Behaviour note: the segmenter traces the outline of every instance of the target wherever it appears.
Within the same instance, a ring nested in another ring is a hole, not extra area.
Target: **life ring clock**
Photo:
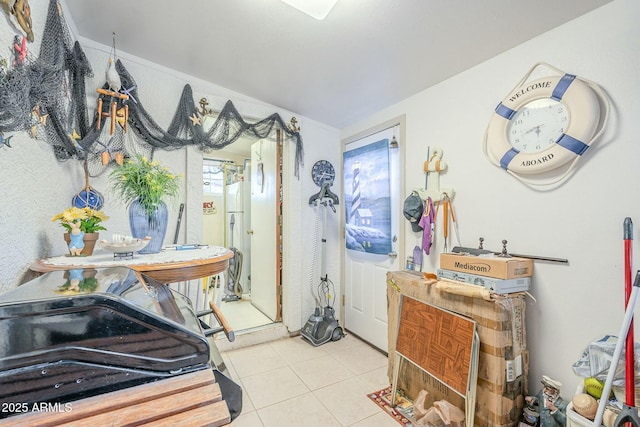
[[[519,85],[499,103],[489,122],[485,138],[485,151],[488,147],[491,162],[514,175],[532,176],[554,170],[581,157],[602,132],[608,112],[608,106],[603,109],[600,102],[604,95],[602,90],[596,85],[569,73],[536,79]]]

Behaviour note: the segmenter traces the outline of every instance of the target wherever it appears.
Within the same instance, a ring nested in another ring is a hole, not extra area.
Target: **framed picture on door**
[[[389,139],[382,139],[375,142],[343,152],[346,231],[346,249],[376,254],[387,254],[392,251],[391,230],[390,166],[389,157]]]

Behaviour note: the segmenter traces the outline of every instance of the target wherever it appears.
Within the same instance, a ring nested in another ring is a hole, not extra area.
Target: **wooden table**
[[[234,252],[222,247],[215,246],[207,248],[175,251],[177,250],[163,251],[156,254],[134,254],[133,259],[115,259],[112,253],[97,251],[91,256],[81,257],[61,256],[42,259],[35,262],[30,266],[31,270],[43,273],[51,271],[71,269],[82,269],[112,267],[128,267],[138,272],[143,273],[163,283],[172,283],[202,278],[219,274],[227,269],[229,261]]]
[[[168,250],[153,254],[134,254],[133,259],[115,259],[113,253],[100,250],[89,256],[61,256],[42,259],[31,264],[30,269],[37,272],[43,273],[61,270],[118,267],[126,267],[130,268],[138,273],[142,273],[162,283],[167,284],[198,279],[216,275],[225,271],[233,254],[232,250],[222,247],[215,246],[206,248],[183,250]],[[235,336],[233,329],[219,309],[215,304],[209,304],[211,311],[229,340],[233,342]],[[145,285],[145,280],[138,275],[138,279]]]

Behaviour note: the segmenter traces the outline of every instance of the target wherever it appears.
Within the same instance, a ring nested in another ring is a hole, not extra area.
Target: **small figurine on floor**
[[[526,396],[525,401],[529,404],[537,399],[539,403],[539,423],[540,427],[564,427],[566,424],[566,409],[568,402],[565,402],[560,395],[560,389],[563,385],[558,381],[554,380],[544,374],[541,381],[543,388],[534,396]]]
[[[81,256],[81,253],[85,246],[83,241],[85,233],[80,229],[81,225],[80,221],[74,221],[69,223],[71,227],[71,232],[69,233],[70,239],[69,246],[68,244],[70,255],[73,256]]]

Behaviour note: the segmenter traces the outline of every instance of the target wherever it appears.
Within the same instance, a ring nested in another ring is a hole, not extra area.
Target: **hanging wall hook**
[[[428,177],[427,184],[425,189],[415,189],[423,200],[431,198],[434,204],[441,201],[445,198],[453,199],[455,191],[453,188],[440,188],[440,174],[445,172],[447,168],[446,161],[442,160],[443,154],[442,148],[438,147],[434,147],[427,161],[424,162],[424,170]]]

